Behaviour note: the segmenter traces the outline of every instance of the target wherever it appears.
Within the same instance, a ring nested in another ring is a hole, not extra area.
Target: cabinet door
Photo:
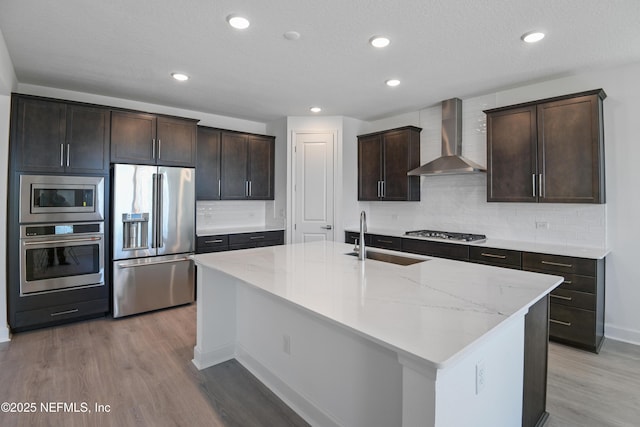
[[[197,126],[195,122],[189,120],[185,120],[162,117],[157,117],[157,147],[156,160],[159,165],[171,166],[196,167],[196,138]]]
[[[383,200],[394,201],[414,200],[410,195],[410,179],[419,191],[419,177],[410,177],[406,175],[408,171],[418,166],[419,158],[419,150],[417,156],[415,152],[419,147],[419,138],[417,144],[412,144],[411,137],[411,131],[407,130],[388,132],[383,135],[382,149],[383,171],[382,177],[383,182],[381,191]],[[418,158],[412,168],[410,163],[412,159]]]
[[[196,200],[213,200],[220,199],[220,191],[221,187],[220,176],[220,153],[221,147],[220,136],[221,132],[219,130],[202,127],[198,127],[197,136],[197,153],[196,176]]]
[[[253,199],[274,200],[274,155],[275,143],[274,138],[252,135],[248,137],[249,174],[248,172],[249,186],[248,198]]]
[[[108,173],[109,165],[110,116],[110,110],[102,108],[97,108],[74,105],[68,105],[66,116],[66,145],[65,162],[67,172],[90,173]]]
[[[545,103],[538,106],[538,153],[540,172],[543,178],[540,202],[557,203],[604,203],[604,174],[602,156],[603,148],[600,132],[600,103],[597,95],[592,95]]]
[[[111,162],[116,163],[147,164],[152,165],[156,164],[156,149],[155,145],[156,133],[156,116],[149,114],[113,111],[111,125]]]
[[[537,168],[537,149],[536,110],[535,106],[526,107],[492,113],[487,114],[487,200],[498,202],[510,201],[515,202],[535,202],[538,198],[537,182],[539,178]]]
[[[246,199],[248,192],[248,182],[247,178],[248,162],[247,150],[248,138],[246,134],[222,132],[221,137],[221,199],[231,200]]]
[[[66,105],[61,103],[35,99],[27,99],[16,97],[13,104],[15,121],[14,137],[11,146],[14,153],[13,159],[15,170],[22,171],[47,172],[64,172],[65,121]]]
[[[367,200],[377,200],[381,197],[380,188],[382,177],[382,135],[365,136],[358,139],[358,200],[366,201]]]

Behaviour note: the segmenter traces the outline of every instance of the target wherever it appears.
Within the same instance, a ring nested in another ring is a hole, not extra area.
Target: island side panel
[[[400,354],[398,359],[403,367],[403,404],[402,427],[496,426],[517,426],[521,425],[524,351],[524,316],[509,320],[506,324],[482,338],[482,342],[461,359],[446,367],[435,371],[411,356]],[[478,376],[478,369],[483,370],[482,376]]]
[[[206,368],[234,358],[236,351],[236,279],[216,270],[197,264],[197,331],[193,362],[196,367],[201,370]]]
[[[238,343],[237,360],[312,425],[361,427],[382,426],[399,426],[401,421],[402,371],[395,352],[360,336],[347,328],[282,299],[242,283],[238,288]],[[336,301],[335,310],[341,310],[340,302]]]

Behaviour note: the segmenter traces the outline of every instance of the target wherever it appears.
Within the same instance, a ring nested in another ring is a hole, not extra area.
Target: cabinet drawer
[[[549,334],[551,338],[569,341],[587,346],[594,346],[596,340],[595,329],[596,316],[594,311],[580,309],[552,303],[550,305],[550,323]]]
[[[198,253],[203,253],[212,252],[223,251],[228,249],[228,235],[213,235],[209,236],[197,236],[196,251]]]
[[[11,328],[25,328],[55,323],[59,323],[68,320],[103,315],[109,311],[109,303],[108,299],[99,299],[69,304],[54,306],[40,309],[18,312],[15,315],[15,323]]]
[[[236,234],[229,234],[229,245],[236,245],[252,243],[259,243],[265,241],[283,242],[283,231],[267,231],[265,232],[244,233]]]
[[[380,235],[371,235],[369,242],[364,242],[372,247],[394,250],[401,250],[402,246],[401,242],[401,238],[397,237],[386,236]]]
[[[446,243],[423,240],[415,239],[402,238],[402,250],[406,252],[457,260],[464,261],[469,261],[469,246],[461,244]]]
[[[556,304],[579,308],[589,310],[596,310],[596,299],[594,294],[582,292],[567,290],[559,288],[551,292],[550,297],[550,301]]]
[[[473,262],[477,262],[485,264],[515,268],[522,268],[522,253],[518,251],[483,247],[469,246],[469,259]]]
[[[359,240],[359,233],[357,232],[351,232],[347,231],[346,233],[345,231],[345,243],[352,244],[356,245],[356,240]],[[365,234],[365,246],[370,245],[371,245],[371,235],[367,234]]]
[[[586,276],[596,276],[596,260],[563,256],[524,252],[522,256],[523,269],[528,270],[540,270],[563,273],[576,274]]]
[[[565,280],[558,288],[567,290],[572,291],[576,291],[590,293],[596,294],[597,285],[597,279],[593,277],[569,274],[562,274]],[[529,269],[529,271],[544,273],[548,273],[550,272],[538,269]]]

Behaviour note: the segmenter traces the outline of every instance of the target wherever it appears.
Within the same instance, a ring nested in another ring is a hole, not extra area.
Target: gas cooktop
[[[428,230],[417,230],[413,231],[409,231],[405,232],[405,235],[409,236],[430,238],[448,240],[458,241],[465,242],[471,242],[480,243],[486,241],[486,236],[479,234],[462,233]]]

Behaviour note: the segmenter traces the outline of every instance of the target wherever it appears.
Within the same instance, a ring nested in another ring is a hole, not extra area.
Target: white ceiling
[[[452,97],[466,98],[536,81],[594,69],[640,61],[640,0],[234,0],[0,0],[0,24],[19,82],[111,96],[265,122],[285,116],[310,115],[309,106],[323,106],[323,115],[341,115],[370,120],[428,107]],[[242,13],[251,20],[251,26],[242,32],[229,27],[224,19],[231,13]],[[524,32],[536,29],[544,30],[548,36],[539,44],[527,45],[519,39]],[[390,37],[391,45],[381,51],[368,45],[369,38],[377,33]],[[187,83],[178,83],[169,77],[176,70],[192,76]],[[302,34],[298,41],[287,41],[282,33],[292,30]],[[390,89],[383,82],[392,77],[401,79],[401,85]]]

